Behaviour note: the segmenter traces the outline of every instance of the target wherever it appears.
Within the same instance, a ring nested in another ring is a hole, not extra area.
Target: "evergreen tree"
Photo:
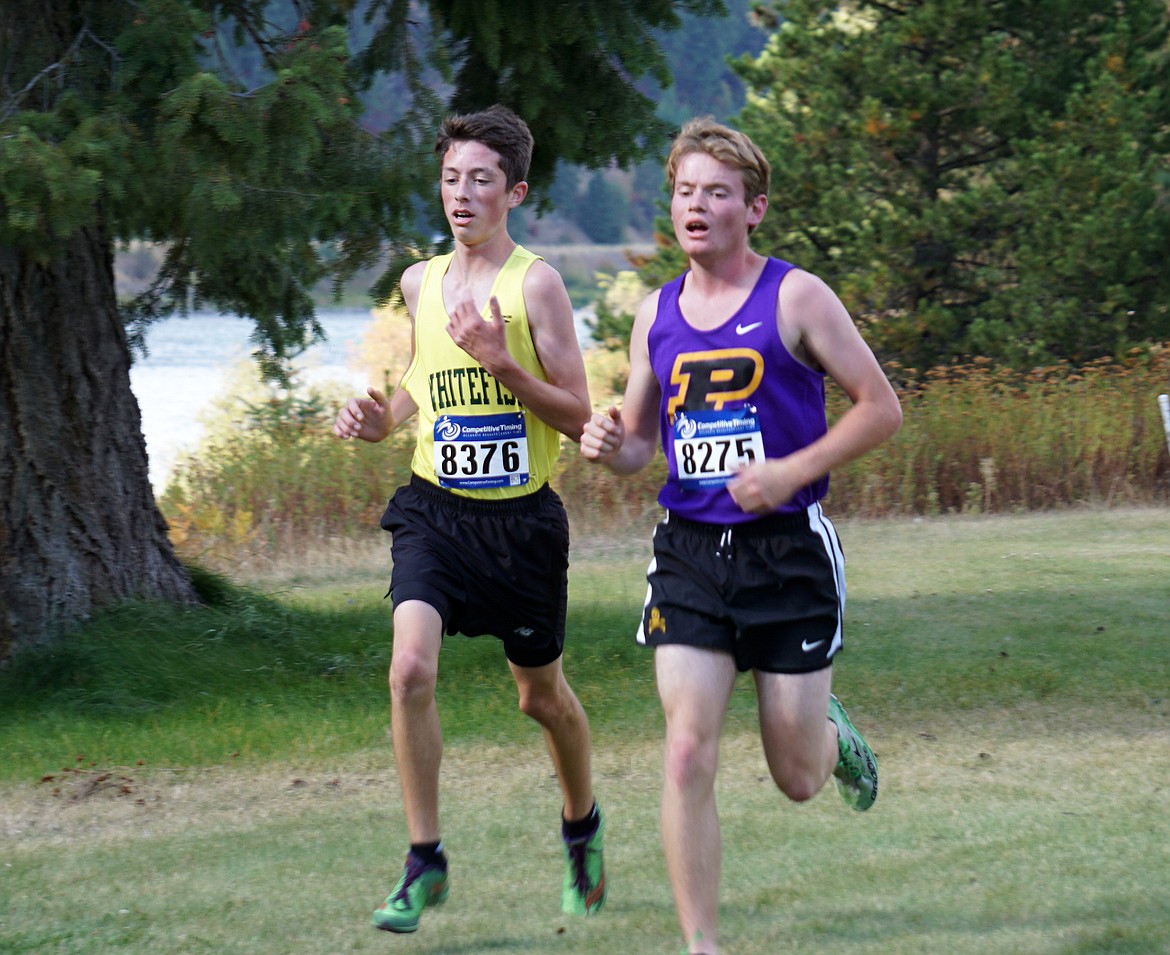
[[[561,161],[556,168],[552,184],[548,191],[548,197],[553,206],[564,214],[573,217],[578,207],[581,176],[581,168]]]
[[[629,218],[628,205],[620,188],[602,173],[596,172],[589,179],[578,217],[579,224],[592,242],[603,244],[613,244],[621,241]]]
[[[660,207],[664,199],[663,190],[664,177],[663,162],[658,156],[653,159],[641,162],[635,167],[630,189],[629,206],[630,227],[638,234],[648,236],[652,234]]]
[[[837,288],[881,354],[918,368],[983,355],[1025,366],[1057,359],[1086,361],[1124,349],[1134,342],[1170,337],[1170,275],[1162,264],[1170,240],[1167,165],[1170,118],[1165,0],[1121,0],[1105,9],[1094,0],[865,0],[836,4],[807,0],[788,0],[775,8],[774,31],[763,54],[739,68],[755,93],[738,122],[774,161],[770,206],[755,245],[818,273]]]
[[[545,183],[557,158],[593,166],[636,161],[666,132],[633,82],[646,75],[664,84],[669,76],[652,32],[677,26],[679,11],[712,11],[717,0],[583,0],[570,6],[526,0],[370,0],[357,8],[348,0],[66,0],[0,0],[0,494],[0,663],[17,649],[41,643],[104,603],[135,596],[184,601],[197,599],[188,575],[173,554],[150,486],[139,409],[128,384],[132,345],[147,323],[201,304],[255,319],[257,356],[271,374],[319,333],[309,290],[323,278],[340,283],[390,251],[398,261],[377,290],[388,297],[405,258],[426,254],[429,234],[419,210],[432,207],[436,176],[431,147],[439,114],[504,101],[527,118],[537,139],[533,182]],[[112,265],[115,246],[134,237],[165,244],[166,258],[154,286],[122,311],[116,298]],[[379,136],[361,126],[361,93],[376,87],[402,97],[380,116]],[[354,54],[348,27],[359,23],[368,42]]]
[[[725,120],[738,112],[744,104],[744,85],[731,64],[736,58],[759,53],[766,35],[752,16],[753,0],[724,0],[708,9],[682,14],[679,27],[657,32],[656,37],[670,70],[671,82],[664,84],[648,79],[638,85],[655,104],[656,119],[672,132],[693,115],[710,114]],[[628,226],[638,234],[649,236],[653,230],[655,216],[662,199],[662,155],[667,143],[664,137],[647,159],[636,165],[629,193],[626,198]],[[587,205],[576,192],[568,194],[559,189],[557,197],[550,197],[552,207],[562,216],[577,221],[590,214]]]
[[[683,16],[679,29],[662,35],[661,40],[664,52],[672,68],[673,82],[657,95],[657,114],[676,128],[693,116],[710,114],[724,121],[738,113],[746,101],[744,85],[732,63],[746,56],[759,55],[767,36],[753,16],[754,0],[726,0],[726,13],[716,16],[692,14]]]

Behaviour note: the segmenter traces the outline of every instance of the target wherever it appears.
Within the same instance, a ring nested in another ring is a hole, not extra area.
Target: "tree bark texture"
[[[102,605],[130,598],[155,598],[175,602],[197,601],[191,579],[174,554],[151,488],[139,407],[129,383],[130,352],[117,307],[111,240],[97,227],[76,231],[55,260],[40,263],[13,249],[0,247],[0,666],[17,651],[49,642]]]

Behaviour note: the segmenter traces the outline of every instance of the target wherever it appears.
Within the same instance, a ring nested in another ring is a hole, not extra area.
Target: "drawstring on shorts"
[[[734,552],[733,531],[733,526],[729,525],[724,528],[716,548],[715,553],[717,557],[722,557],[727,560],[731,560]]]

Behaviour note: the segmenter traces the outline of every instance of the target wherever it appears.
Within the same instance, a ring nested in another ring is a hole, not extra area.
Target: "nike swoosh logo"
[[[811,652],[817,648],[825,642],[824,638],[811,642],[807,640],[802,641],[802,650],[807,653]]]
[[[738,324],[737,323],[736,330],[737,335],[744,335],[754,330],[762,325],[762,322],[756,322],[748,325]]]

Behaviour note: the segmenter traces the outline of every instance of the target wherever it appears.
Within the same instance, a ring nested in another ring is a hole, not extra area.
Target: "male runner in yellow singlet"
[[[417,413],[419,427],[410,483],[395,491],[380,524],[392,534],[393,649],[389,675],[393,741],[410,843],[403,874],[372,920],[377,928],[400,933],[416,931],[422,910],[447,898],[447,860],[441,840],[438,788],[442,745],[435,689],[443,633],[499,637],[518,689],[520,709],[541,725],[563,794],[562,831],[565,860],[561,907],[568,913],[589,914],[604,905],[603,823],[592,793],[589,722],[561,669],[567,590],[568,526],[563,504],[548,482],[563,434],[577,442],[591,409],[568,293],[557,271],[511,239],[507,214],[524,200],[533,142],[528,126],[507,108],[496,106],[478,113],[450,117],[442,124],[435,148],[441,163],[441,201],[456,244],[453,252],[410,266],[401,277],[402,294],[413,322],[412,359],[390,399],[373,387],[341,408],[333,428],[338,437],[378,442]]]

